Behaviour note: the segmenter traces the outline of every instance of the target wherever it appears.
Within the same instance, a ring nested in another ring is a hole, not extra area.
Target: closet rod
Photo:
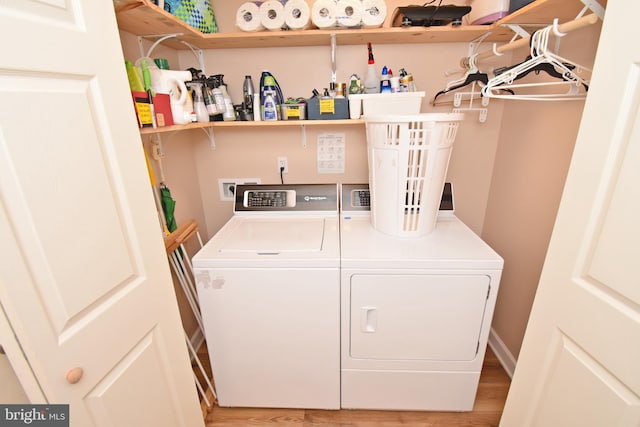
[[[530,37],[528,37],[519,39],[513,42],[498,47],[494,50],[488,50],[481,53],[476,56],[475,61],[477,62],[483,59],[489,58],[495,54],[501,54],[505,52],[524,47],[529,45]],[[558,31],[562,33],[567,33],[596,23],[599,19],[596,14],[592,14],[558,25]],[[463,58],[463,63],[468,63],[470,57]]]

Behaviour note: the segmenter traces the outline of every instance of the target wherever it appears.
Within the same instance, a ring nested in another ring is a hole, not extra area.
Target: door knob
[[[79,367],[78,367],[68,370],[65,377],[69,384],[75,384],[80,381],[83,375],[83,369]]]

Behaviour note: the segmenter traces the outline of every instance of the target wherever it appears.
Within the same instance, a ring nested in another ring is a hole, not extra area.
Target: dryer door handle
[[[360,324],[361,328],[361,332],[368,333],[375,333],[377,328],[377,307],[367,306],[369,307],[361,307],[361,320]]]

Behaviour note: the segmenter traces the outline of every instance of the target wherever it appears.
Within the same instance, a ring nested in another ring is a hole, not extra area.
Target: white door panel
[[[609,0],[589,92],[562,200],[516,370],[500,426],[605,426],[637,427],[640,423],[640,292],[637,255],[640,244],[640,167],[640,45],[629,41],[640,39],[640,27],[627,24],[628,17],[640,15],[640,3]]]
[[[51,1],[9,1],[0,4],[0,36],[4,39],[0,65],[0,147],[0,303],[41,391],[28,393],[34,403],[70,403],[71,426],[111,425],[124,426],[197,426],[203,424],[165,252],[151,192],[124,67],[112,2],[83,0]],[[80,367],[81,379],[73,385],[67,379],[67,372]],[[14,351],[12,364],[19,365]]]

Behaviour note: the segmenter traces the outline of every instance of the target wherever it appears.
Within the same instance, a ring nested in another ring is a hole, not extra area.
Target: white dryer
[[[405,410],[467,411],[473,408],[503,266],[503,259],[457,218],[451,210],[440,210],[435,230],[422,238],[396,238],[373,229],[367,210],[368,185],[342,185],[341,230],[341,404],[342,408]]]
[[[244,185],[236,188],[234,215],[194,257],[193,261],[207,344],[220,406],[241,407],[276,407],[338,409],[340,405],[339,270],[340,262],[338,204],[338,185]]]

